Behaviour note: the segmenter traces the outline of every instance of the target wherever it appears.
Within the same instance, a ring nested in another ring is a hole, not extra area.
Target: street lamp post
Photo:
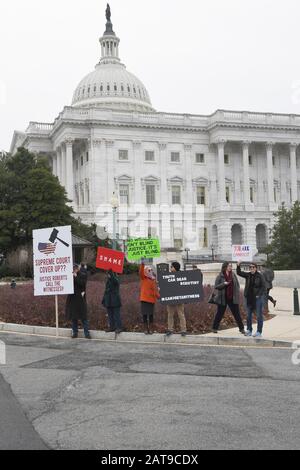
[[[189,255],[190,249],[189,248],[185,248],[185,250],[184,250],[186,253],[186,261],[188,265],[189,262]]]
[[[117,217],[117,212],[119,205],[119,201],[115,193],[114,192],[110,202],[112,207],[113,213],[113,235],[112,246],[113,250],[116,250],[117,246],[116,241],[116,235]]]
[[[123,245],[123,251],[125,254],[126,250],[126,240],[127,240],[126,236],[124,236],[122,237]]]
[[[215,252],[215,247],[212,243],[211,247],[212,255],[212,261],[215,261],[214,250]]]

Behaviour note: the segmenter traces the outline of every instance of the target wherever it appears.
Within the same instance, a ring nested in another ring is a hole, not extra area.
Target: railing
[[[33,133],[48,134],[52,131],[53,127],[53,124],[47,123],[30,122],[28,127],[26,131],[26,133]]]
[[[300,116],[298,115],[281,114],[265,113],[239,112],[219,110],[210,117],[210,124],[214,124],[220,122],[226,122],[245,123],[263,125],[282,125],[289,126],[300,125]]]
[[[206,127],[209,122],[209,116],[193,115],[184,115],[168,113],[147,113],[118,111],[93,108],[89,109],[66,107],[62,113],[58,117],[55,121],[55,125],[62,119],[81,119],[88,120],[93,119],[109,121],[109,120],[127,123],[147,124],[181,126],[193,126]]]
[[[45,123],[31,122],[28,127],[26,133],[49,134],[54,131],[62,120],[77,120],[86,121],[95,120],[108,122],[131,123],[139,125],[176,126],[181,127],[208,128],[221,123],[225,123],[268,125],[300,126],[300,115],[295,115],[264,113],[240,112],[219,110],[210,116],[163,113],[148,113],[113,111],[115,110],[92,108],[88,109],[71,107],[65,107],[56,119],[53,124]]]

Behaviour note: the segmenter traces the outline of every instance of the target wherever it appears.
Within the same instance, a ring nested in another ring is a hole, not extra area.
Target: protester
[[[185,315],[184,310],[184,304],[180,304],[176,305],[167,305],[168,319],[168,329],[166,333],[167,336],[171,336],[173,334],[174,330],[174,317],[175,313],[177,313],[180,323],[180,332],[183,337],[187,336],[187,331]],[[171,272],[179,272],[181,267],[179,263],[177,262],[173,262],[171,266]]]
[[[107,332],[114,332],[118,334],[122,332],[122,326],[120,312],[121,305],[120,290],[120,283],[119,278],[117,274],[110,270],[107,274],[107,279],[106,286],[102,302],[102,305],[106,307],[108,315],[109,327]]]
[[[80,267],[80,272],[87,275],[88,274],[88,270],[87,266],[85,262],[81,262]]]
[[[66,305],[66,315],[68,319],[72,321],[72,339],[78,338],[78,321],[81,320],[83,326],[85,338],[91,339],[89,331],[89,328],[87,316],[87,311],[86,294],[85,296],[87,279],[85,275],[80,272],[80,267],[76,264],[73,269],[74,285],[74,294],[69,294],[67,298]]]
[[[269,295],[271,290],[273,289],[274,272],[271,268],[267,268],[266,266],[263,266],[261,272],[265,280],[266,286],[266,291],[267,307],[268,305],[268,301],[271,301],[275,309],[277,302],[274,298]]]
[[[240,298],[240,285],[237,276],[233,272],[232,263],[227,262],[222,265],[222,269],[220,273],[217,277],[215,283],[215,288],[217,292],[216,302],[218,306],[216,315],[214,320],[213,327],[213,333],[218,333],[219,326],[224,316],[225,312],[228,306],[231,311],[239,328],[240,333],[244,335],[246,334],[243,322],[241,317],[239,308]]]
[[[151,267],[146,267],[142,259],[142,262],[140,268],[140,273],[141,287],[140,291],[141,311],[142,316],[145,329],[145,334],[153,334],[152,327],[154,319],[154,312],[155,304],[159,296],[159,295],[155,273]]]
[[[259,338],[262,336],[263,326],[263,312],[264,298],[266,294],[266,286],[264,278],[262,274],[258,272],[257,264],[251,262],[250,269],[250,273],[243,272],[241,269],[240,261],[237,266],[237,274],[241,277],[246,279],[246,283],[245,287],[244,294],[246,300],[247,308],[247,329],[246,336],[252,336],[253,328],[252,321],[253,313],[256,312],[257,320],[257,332],[253,336]]]

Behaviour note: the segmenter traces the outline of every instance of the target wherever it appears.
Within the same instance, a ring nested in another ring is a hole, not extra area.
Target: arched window
[[[232,236],[232,245],[242,245],[243,243],[243,232],[242,227],[240,224],[237,224],[233,225],[231,230]]]
[[[268,243],[267,230],[267,229],[266,225],[262,224],[259,224],[256,228],[256,238],[257,250],[260,252],[265,249]]]

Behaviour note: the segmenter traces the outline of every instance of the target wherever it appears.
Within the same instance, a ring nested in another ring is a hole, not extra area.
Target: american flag
[[[42,253],[47,255],[56,253],[55,252],[57,243],[54,244],[50,243],[39,243],[38,246],[38,250]]]

